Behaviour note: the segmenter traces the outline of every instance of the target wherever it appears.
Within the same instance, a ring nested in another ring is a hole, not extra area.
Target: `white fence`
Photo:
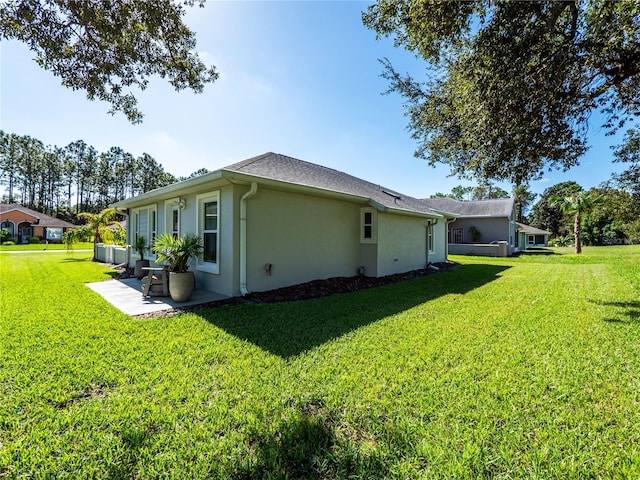
[[[463,255],[489,256],[496,257],[505,257],[510,254],[508,242],[503,241],[492,244],[448,244],[448,254]]]
[[[113,245],[108,245],[100,243],[96,245],[96,259],[104,263],[119,265],[128,263],[129,256],[128,253],[130,246],[124,247]]]

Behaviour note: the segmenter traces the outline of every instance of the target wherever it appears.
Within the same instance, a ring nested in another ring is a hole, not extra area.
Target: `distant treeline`
[[[112,147],[106,152],[100,152],[80,139],[64,147],[44,145],[42,141],[27,135],[18,135],[0,130],[0,184],[6,188],[2,199],[3,203],[16,203],[46,214],[74,222],[78,212],[97,213],[113,203],[181,180],[169,173],[151,156],[145,153],[137,158],[119,147]],[[205,169],[193,173],[206,173]]]

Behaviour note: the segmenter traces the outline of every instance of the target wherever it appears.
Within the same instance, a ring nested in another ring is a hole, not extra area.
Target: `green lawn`
[[[113,271],[85,260],[91,253],[0,254],[0,477],[25,478],[448,478],[640,478],[640,247],[588,247],[580,258],[563,249],[505,259],[454,257],[461,265],[446,273],[379,288],[307,301],[280,304],[229,306],[166,318],[138,320],[127,317],[84,286],[84,282],[109,279]]]
[[[18,245],[0,245],[0,252],[17,251],[32,251],[45,250],[45,244],[20,244]],[[92,250],[94,246],[92,242],[80,242],[73,245],[72,250],[77,250],[88,249]],[[67,250],[68,248],[66,244],[60,244],[50,243],[46,248],[46,250]]]

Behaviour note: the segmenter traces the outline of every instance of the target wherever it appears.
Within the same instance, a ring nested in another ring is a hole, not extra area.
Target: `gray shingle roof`
[[[545,234],[547,235],[551,235],[551,232],[539,229],[519,222],[515,222],[519,229],[521,231],[528,234],[544,235]]]
[[[422,200],[426,205],[435,210],[446,212],[462,217],[486,216],[503,217],[507,217],[511,215],[513,210],[514,202],[514,198],[472,201],[460,201],[446,197],[435,197]]]
[[[224,167],[222,171],[236,172],[257,177],[351,195],[368,198],[387,208],[404,210],[423,214],[436,215],[427,204],[420,200],[398,192],[333,169],[272,152],[261,155]]]

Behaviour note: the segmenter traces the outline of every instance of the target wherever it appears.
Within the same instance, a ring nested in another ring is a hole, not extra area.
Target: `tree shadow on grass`
[[[344,434],[338,435],[339,428],[336,419],[320,403],[304,406],[289,419],[281,421],[273,433],[266,435],[261,434],[247,438],[246,443],[249,454],[236,464],[230,477],[236,479],[303,479],[350,478],[380,478],[385,475],[383,463],[374,455],[364,455],[357,448],[358,439],[355,432],[349,432],[353,438],[348,439]]]
[[[201,312],[200,316],[216,326],[241,339],[246,340],[271,353],[286,359],[300,354],[369,324],[448,294],[463,294],[480,287],[498,278],[499,274],[510,267],[502,265],[476,264],[457,266],[448,272],[400,282],[385,286],[310,300],[274,304],[244,305],[227,308],[216,308]]]
[[[603,321],[610,323],[623,323],[632,324],[630,323],[640,324],[640,301],[616,302],[606,302],[598,300],[590,300],[590,302],[598,305],[605,306],[617,307],[621,314],[621,318],[604,318]]]

